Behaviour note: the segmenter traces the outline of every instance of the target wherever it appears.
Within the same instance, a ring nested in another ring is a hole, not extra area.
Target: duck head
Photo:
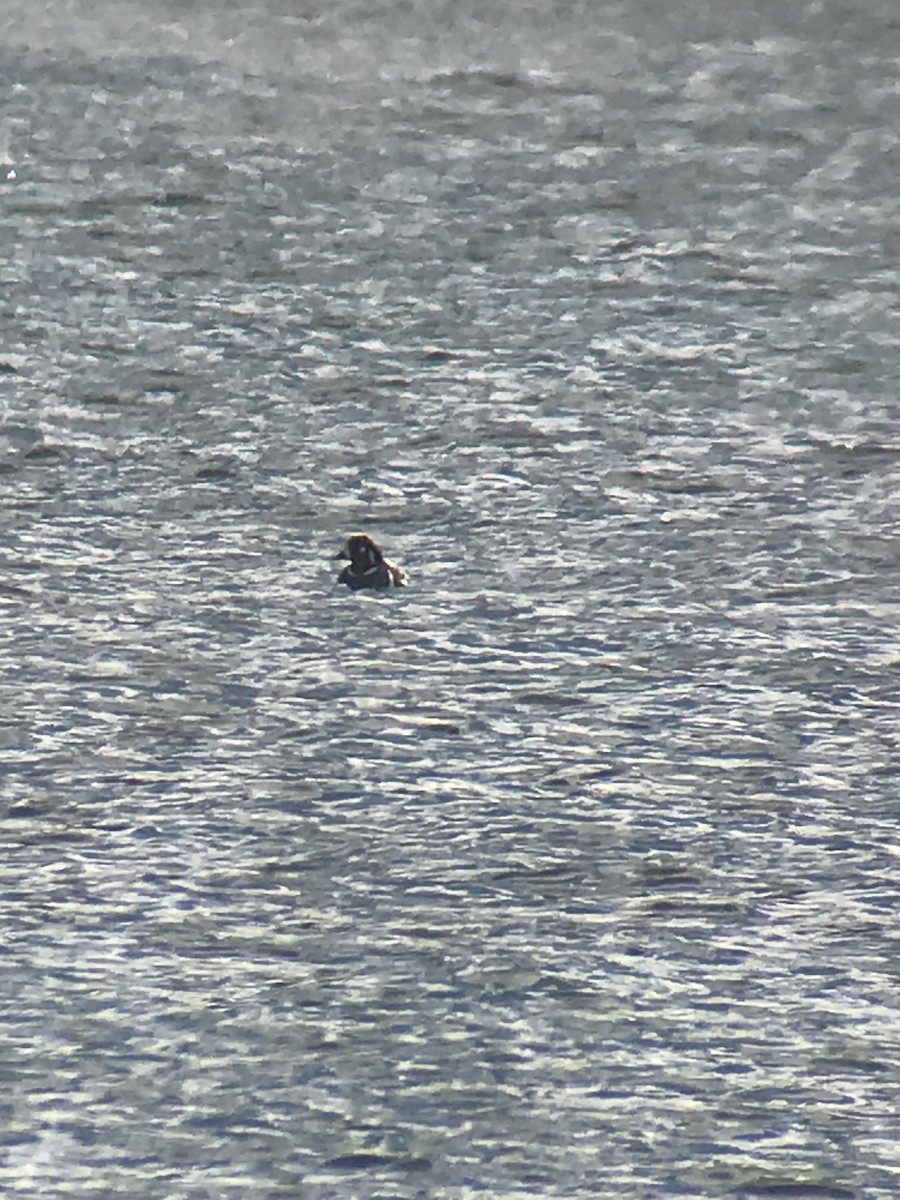
[[[378,567],[384,561],[382,552],[375,542],[365,534],[356,534],[349,537],[345,545],[335,557],[344,560],[349,560],[352,570],[358,574],[363,574]]]

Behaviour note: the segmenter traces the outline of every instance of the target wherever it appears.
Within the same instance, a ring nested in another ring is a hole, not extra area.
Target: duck
[[[345,584],[353,590],[358,590],[363,588],[380,589],[408,586],[408,578],[404,571],[399,567],[385,559],[380,548],[367,534],[354,534],[349,537],[345,545],[334,558],[350,561],[348,565],[342,570],[337,581]]]

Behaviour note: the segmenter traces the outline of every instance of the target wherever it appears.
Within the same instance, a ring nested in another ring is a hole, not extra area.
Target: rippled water
[[[0,1182],[5,1196],[411,1198],[443,1196],[883,1198],[900,1188],[897,879],[898,579],[898,13],[893,3],[655,4],[335,6],[9,3],[2,47],[0,484],[2,500],[0,775],[3,796]],[[332,555],[353,529],[367,529],[412,576],[409,590],[386,597],[339,590]]]

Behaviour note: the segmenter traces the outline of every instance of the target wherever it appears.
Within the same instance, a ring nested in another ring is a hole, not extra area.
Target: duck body
[[[380,548],[371,538],[363,534],[356,534],[351,536],[336,558],[350,561],[338,576],[338,582],[345,584],[353,590],[368,589],[384,590],[389,588],[406,586],[408,582],[407,576],[401,568],[385,559]]]

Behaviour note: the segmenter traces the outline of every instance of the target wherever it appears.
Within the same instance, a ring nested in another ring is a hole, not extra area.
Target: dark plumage
[[[355,591],[362,588],[383,589],[405,586],[409,583],[402,569],[386,560],[377,544],[365,534],[357,534],[350,536],[345,546],[335,558],[349,560],[349,565],[343,569],[338,578],[338,582],[344,583]]]

